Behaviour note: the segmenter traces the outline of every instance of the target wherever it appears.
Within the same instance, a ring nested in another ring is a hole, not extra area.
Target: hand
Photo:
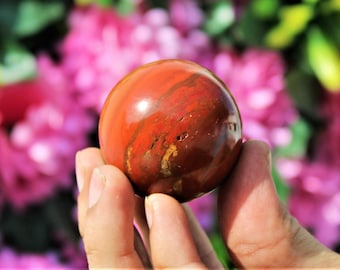
[[[130,183],[123,173],[113,166],[105,165],[100,155],[99,149],[89,148],[78,153],[76,159],[77,182],[80,192],[78,198],[78,208],[79,230],[83,239],[90,269],[101,268],[123,268],[134,269],[152,266],[145,257],[151,254],[152,264],[155,268],[164,267],[205,268],[205,263],[210,269],[222,268],[213,251],[207,237],[191,213],[174,199],[169,196],[161,194],[155,194],[148,197],[145,201],[145,210],[142,199],[135,197]],[[145,250],[141,246],[140,239],[134,230],[133,223],[137,225],[143,236],[145,244]]]
[[[105,165],[97,148],[89,148],[78,152],[76,160],[77,183],[79,188],[78,205],[79,230],[83,239],[90,269],[99,268],[145,268],[170,268],[222,269],[222,266],[217,259],[206,235],[186,206],[179,203],[171,197],[163,194],[152,194],[145,199],[145,210],[143,200],[134,196],[132,186],[124,174],[113,166]],[[293,267],[340,267],[340,256],[323,246],[301,227],[280,202],[277,196],[271,175],[270,150],[263,142],[249,141],[244,144],[240,158],[233,171],[219,191],[218,206],[218,215],[222,235],[231,256],[236,265],[243,268]],[[143,242],[134,228],[134,223],[144,240]]]

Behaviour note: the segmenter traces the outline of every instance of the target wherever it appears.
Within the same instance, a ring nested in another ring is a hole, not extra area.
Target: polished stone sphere
[[[124,172],[131,182],[136,193],[142,197],[154,193],[163,193],[171,195],[182,202],[191,200],[215,189],[227,176],[238,158],[242,143],[242,125],[239,110],[231,94],[223,82],[207,69],[195,63],[182,60],[159,60],[139,67],[123,78],[112,90],[108,96],[100,116],[99,125],[99,137],[101,152],[106,163],[114,165]]]

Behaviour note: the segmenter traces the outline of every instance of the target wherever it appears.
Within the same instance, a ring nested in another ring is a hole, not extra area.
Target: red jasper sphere
[[[106,101],[100,116],[99,125],[99,138],[101,151],[105,162],[114,165],[124,172],[130,180],[137,194],[143,196],[153,193],[167,193],[182,202],[196,198],[216,188],[225,178],[237,159],[242,143],[242,128],[240,116],[236,103],[227,88],[213,73],[199,65],[188,61],[178,60],[160,60],[139,67],[126,76],[113,88]]]

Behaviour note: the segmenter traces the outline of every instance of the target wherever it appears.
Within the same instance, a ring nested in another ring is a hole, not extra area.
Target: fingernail
[[[145,199],[145,211],[147,223],[149,228],[151,228],[152,224],[153,214],[153,209],[152,200],[147,196]]]
[[[76,179],[79,192],[81,192],[84,184],[84,178],[83,174],[84,168],[80,159],[80,152],[77,152],[76,155]]]
[[[95,168],[93,171],[90,182],[89,199],[89,208],[93,207],[99,200],[104,188],[105,184],[106,181],[105,176],[98,168]]]

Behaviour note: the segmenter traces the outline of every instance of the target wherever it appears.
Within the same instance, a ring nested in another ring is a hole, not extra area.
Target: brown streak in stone
[[[126,160],[125,166],[128,174],[130,175],[131,173],[131,164],[130,160],[131,156],[132,147],[130,147],[132,146],[128,147],[127,151]]]
[[[170,160],[169,160],[171,156],[175,156],[174,157],[178,155],[177,148],[174,144],[171,144],[167,150],[166,151],[162,158],[161,163],[161,172],[165,178],[171,176],[171,167]]]

